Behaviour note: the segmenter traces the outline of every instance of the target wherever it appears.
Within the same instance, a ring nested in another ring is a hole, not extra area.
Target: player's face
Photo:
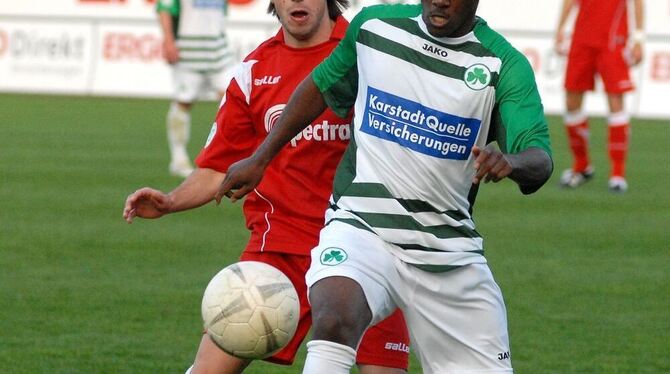
[[[289,45],[295,47],[307,47],[325,42],[329,39],[331,31],[331,21],[328,15],[326,0],[272,0],[275,6],[276,12],[284,29],[285,42]]]
[[[421,0],[423,9],[422,12],[422,17],[430,34],[437,37],[456,37],[464,35],[471,31],[474,24],[476,11],[478,4],[478,0]]]

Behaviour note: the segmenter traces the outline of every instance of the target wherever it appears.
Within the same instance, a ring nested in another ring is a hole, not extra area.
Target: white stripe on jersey
[[[452,218],[444,214],[432,212],[409,212],[395,199],[367,197],[342,196],[338,201],[338,206],[344,207],[348,210],[360,212],[388,214],[405,215],[414,218],[420,224],[424,226],[450,225],[456,227],[463,225],[474,230],[474,225],[471,219],[466,219],[459,221]]]

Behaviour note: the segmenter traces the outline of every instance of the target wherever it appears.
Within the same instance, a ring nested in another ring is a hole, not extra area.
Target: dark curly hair
[[[328,10],[329,18],[334,21],[338,16],[342,15],[343,11],[350,6],[349,0],[326,0]],[[276,9],[274,3],[270,2],[267,9],[267,13],[277,16]]]

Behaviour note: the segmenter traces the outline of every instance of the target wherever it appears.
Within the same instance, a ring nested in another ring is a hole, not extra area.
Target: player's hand
[[[556,33],[555,38],[554,45],[554,49],[557,54],[562,56],[567,55],[567,51],[565,34],[561,31],[560,31]]]
[[[231,165],[227,171],[224,179],[215,195],[215,199],[219,204],[223,196],[230,198],[231,202],[237,201],[253,190],[261,181],[265,168],[265,166],[255,160],[253,156],[239,161]]]
[[[123,212],[123,217],[128,223],[132,223],[134,217],[149,218],[147,219],[159,218],[170,211],[171,201],[169,197],[165,193],[151,188],[146,187],[136,191],[128,196],[126,200]]]
[[[179,58],[179,52],[176,45],[175,41],[171,40],[165,39],[162,45],[163,53],[164,57],[168,64],[174,64],[178,62]]]
[[[472,152],[475,157],[474,167],[476,171],[473,181],[474,184],[479,184],[483,179],[485,183],[492,181],[495,183],[510,175],[513,169],[511,164],[504,154],[490,144],[483,149],[477,146],[473,147]]]
[[[640,42],[635,42],[632,46],[629,52],[629,61],[628,61],[630,66],[635,66],[639,64],[642,60],[643,56],[643,52],[642,43]]]

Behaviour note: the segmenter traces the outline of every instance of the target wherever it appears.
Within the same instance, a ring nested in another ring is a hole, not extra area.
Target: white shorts
[[[412,341],[412,347],[420,359],[424,373],[512,373],[506,314],[501,291],[486,264],[471,264],[448,272],[436,273],[427,272],[399,260],[388,250],[392,245],[381,240],[377,235],[341,222],[334,221],[321,230],[319,245],[311,251],[312,262],[306,277],[307,287],[311,286],[321,279],[333,276],[345,276],[361,284],[373,316],[372,324],[379,322],[399,307],[403,310]]]
[[[232,77],[233,69],[224,69],[217,71],[203,73],[184,68],[178,64],[173,67],[173,78],[175,90],[174,97],[175,101],[183,103],[192,103],[197,100],[200,96],[212,90],[221,95],[225,92]]]

